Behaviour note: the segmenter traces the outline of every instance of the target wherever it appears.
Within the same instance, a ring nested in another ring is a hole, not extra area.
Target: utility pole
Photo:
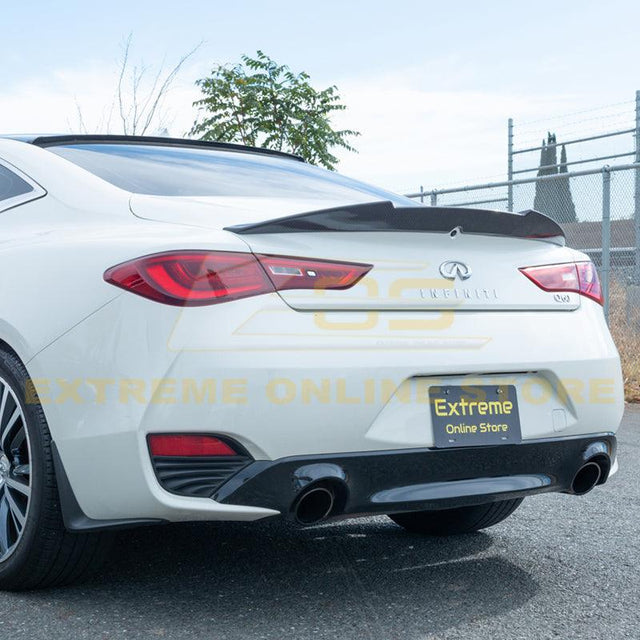
[[[603,167],[602,176],[602,216],[601,241],[602,247],[601,278],[602,292],[604,300],[604,314],[607,321],[609,321],[610,301],[610,274],[611,268],[610,264],[611,252],[611,175],[610,167],[607,165]]]
[[[634,285],[640,285],[640,169],[635,169],[635,194],[634,205],[635,239],[635,257],[634,280]],[[635,131],[635,163],[640,163],[640,90],[636,90]]]
[[[509,117],[508,122],[508,173],[507,177],[508,181],[513,180],[513,119]],[[513,211],[513,185],[509,183],[508,188],[507,210],[511,212]]]

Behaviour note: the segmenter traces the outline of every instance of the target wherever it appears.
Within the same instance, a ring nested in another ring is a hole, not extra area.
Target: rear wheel
[[[104,533],[73,533],[66,530],[63,522],[55,476],[51,450],[51,438],[42,408],[37,398],[27,398],[25,392],[28,376],[23,364],[14,354],[0,350],[0,589],[16,590],[47,587],[76,581],[84,577],[101,562],[111,537]]]
[[[440,536],[456,535],[472,532],[492,526],[502,521],[512,514],[524,499],[522,498],[508,500],[444,510],[424,511],[394,514],[388,515],[394,522],[412,532]]]

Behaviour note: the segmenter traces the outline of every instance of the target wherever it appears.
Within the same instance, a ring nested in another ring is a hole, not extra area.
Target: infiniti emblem
[[[440,274],[445,278],[453,280],[457,277],[461,280],[466,280],[471,277],[472,271],[465,263],[457,261],[446,261],[441,264],[439,268]]]

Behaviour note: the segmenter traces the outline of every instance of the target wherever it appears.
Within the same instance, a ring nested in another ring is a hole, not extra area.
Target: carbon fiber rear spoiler
[[[413,207],[395,207],[391,202],[381,201],[315,211],[253,223],[229,226],[226,230],[243,235],[312,232],[392,232],[396,231],[413,232],[451,232],[457,228],[466,233],[536,239],[564,238],[564,233],[559,225],[548,217],[534,210],[529,210],[517,213],[479,209],[419,206]]]

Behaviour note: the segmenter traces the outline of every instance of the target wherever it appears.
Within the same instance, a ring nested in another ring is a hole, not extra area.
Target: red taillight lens
[[[148,436],[148,442],[150,451],[153,456],[187,457],[208,456],[235,456],[239,454],[229,445],[225,442],[213,436],[203,435],[171,435],[157,434]]]
[[[603,299],[600,283],[596,269],[592,262],[580,262],[521,268],[520,271],[540,288],[546,291],[557,292],[574,292],[585,296],[603,305]]]
[[[310,260],[302,258],[265,255],[257,255],[258,259],[266,271],[268,276],[277,290],[295,289],[316,289],[321,290],[332,289],[337,290],[350,288],[358,282],[373,266],[368,264],[335,262],[319,260]]]
[[[344,289],[352,286],[371,269],[372,265],[323,261],[281,256],[257,256],[247,253],[204,251],[173,251],[141,257],[112,267],[105,272],[104,279],[111,284],[155,301],[177,306],[203,306],[286,289]]]
[[[147,298],[167,304],[179,306],[200,306],[229,301],[273,291],[273,286],[255,258],[252,254],[227,252],[177,251],[145,256],[113,267],[105,272],[104,279],[110,283]]]
[[[601,286],[598,274],[596,269],[592,262],[581,262],[576,264],[578,275],[579,285],[581,294],[594,300],[603,306],[604,300]]]

